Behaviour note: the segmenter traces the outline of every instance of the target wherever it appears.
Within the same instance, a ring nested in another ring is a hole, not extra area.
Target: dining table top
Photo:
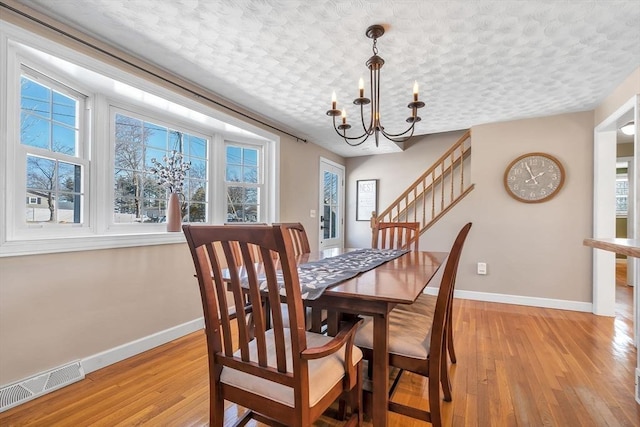
[[[403,255],[328,288],[324,291],[323,296],[346,297],[353,299],[373,301],[377,300],[393,304],[410,304],[421,294],[427,284],[435,274],[448,255],[448,252],[417,251],[410,251]],[[298,259],[299,264],[316,261],[344,254],[357,249],[351,248],[337,248],[300,255]]]

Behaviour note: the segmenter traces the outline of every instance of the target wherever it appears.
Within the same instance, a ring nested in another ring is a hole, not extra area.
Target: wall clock
[[[504,174],[504,185],[507,192],[510,196],[519,201],[526,203],[538,203],[550,200],[558,193],[564,183],[565,173],[564,169],[560,161],[551,155],[544,153],[527,153],[513,160],[507,167]]]

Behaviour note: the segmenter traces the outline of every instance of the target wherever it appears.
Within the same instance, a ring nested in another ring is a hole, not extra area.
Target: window
[[[79,115],[84,98],[56,82],[32,71],[23,73],[20,78],[20,141],[22,155],[19,160],[25,162],[26,184],[25,191],[29,195],[25,212],[24,224],[38,224],[42,225],[61,224],[83,224],[83,180],[87,164],[81,160],[81,144],[79,139],[81,122]],[[38,199],[45,200],[44,204],[38,203]]]
[[[226,169],[225,180],[226,190],[227,222],[263,222],[261,211],[261,193],[262,185],[260,152],[259,148],[236,145],[231,143],[226,145]]]
[[[0,193],[0,257],[19,255],[184,242],[183,233],[167,233],[164,223],[168,196],[150,172],[153,157],[163,164],[163,158],[176,151],[191,165],[184,182],[181,203],[183,221],[192,223],[267,222],[277,221],[277,136],[230,118],[201,98],[166,87],[170,82],[156,84],[64,47],[11,25],[0,26],[0,63],[3,67],[0,103],[3,126],[1,130],[4,143],[0,145],[0,187],[7,190]]]
[[[618,167],[618,171],[616,179],[616,215],[621,216],[627,216],[628,212],[628,204],[629,184],[627,170],[626,168],[622,169]]]
[[[153,159],[164,164],[171,151],[182,153],[185,161],[191,164],[183,190],[181,207],[183,222],[205,222],[207,218],[207,180],[208,143],[207,139],[165,126],[120,113],[115,113],[114,181],[115,185],[114,204],[114,223],[152,223],[163,222],[166,217],[167,195],[165,189],[159,186],[154,175],[149,172]]]

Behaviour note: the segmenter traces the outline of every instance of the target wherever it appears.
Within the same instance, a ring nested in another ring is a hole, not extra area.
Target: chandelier
[[[361,120],[364,133],[358,136],[347,136],[346,131],[352,127],[347,123],[346,110],[337,108],[335,91],[332,95],[331,109],[325,113],[333,118],[334,130],[351,146],[357,146],[363,144],[370,136],[374,135],[376,147],[378,147],[380,134],[394,142],[404,142],[413,136],[415,124],[422,119],[417,115],[417,110],[425,106],[424,102],[418,101],[418,85],[415,81],[413,88],[413,101],[408,104],[408,108],[411,109],[411,116],[405,120],[411,125],[402,133],[394,134],[387,132],[381,123],[380,116],[380,71],[385,61],[378,55],[377,40],[386,32],[381,25],[372,25],[366,29],[366,36],[373,40],[373,54],[366,63],[370,71],[370,91],[372,99],[366,98],[364,94],[364,83],[361,77],[359,81],[359,97],[355,98],[353,103],[360,106]],[[365,106],[370,104],[370,111],[369,122],[366,126],[364,110]],[[342,118],[341,124],[336,124],[338,115]]]

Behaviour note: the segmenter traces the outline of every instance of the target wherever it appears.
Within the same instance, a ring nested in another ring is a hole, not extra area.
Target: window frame
[[[7,172],[10,168],[14,172],[6,177],[7,188],[12,188],[7,193],[6,206],[13,206],[13,209],[7,209],[7,221],[5,233],[6,240],[27,240],[64,237],[68,236],[70,227],[74,229],[73,234],[84,234],[89,232],[91,226],[89,200],[83,195],[80,208],[82,212],[82,222],[78,224],[39,223],[31,224],[24,222],[25,204],[20,202],[26,194],[27,156],[43,157],[62,162],[80,165],[82,169],[81,192],[85,196],[91,173],[91,163],[88,157],[89,143],[87,120],[91,115],[90,107],[92,103],[91,97],[80,84],[75,89],[66,78],[54,71],[45,74],[41,71],[47,67],[38,61],[23,56],[15,49],[15,53],[17,61],[12,68],[12,72],[8,72],[6,85],[7,91],[6,101],[7,119],[12,121],[12,125],[7,127],[7,159],[13,159],[10,166],[5,163]],[[78,128],[77,155],[70,155],[41,148],[22,144],[20,140],[21,110],[21,79],[23,75],[36,82],[79,101],[77,114]],[[25,190],[22,195],[16,193],[18,188]],[[16,82],[12,87],[11,82]]]
[[[207,148],[207,165],[206,178],[207,184],[206,217],[210,220],[206,222],[211,223],[211,188],[213,181],[211,174],[212,153],[215,149],[215,135],[209,130],[198,128],[188,123],[184,123],[159,112],[129,105],[125,102],[109,98],[108,102],[109,116],[109,161],[110,169],[109,188],[115,188],[114,166],[115,162],[115,114],[120,114],[135,118],[145,122],[149,122],[175,130],[181,131],[207,140],[209,144]],[[132,232],[137,231],[144,234],[150,231],[157,232],[166,232],[166,223],[115,223],[113,216],[115,201],[115,193],[111,191],[107,200],[107,205],[111,206],[111,215],[106,221],[106,231],[112,233]]]
[[[11,82],[19,81],[22,63],[88,97],[82,112],[89,120],[85,130],[86,135],[84,153],[91,168],[85,172],[83,186],[85,215],[83,223],[59,228],[66,230],[48,235],[43,229],[33,230],[29,238],[16,232],[15,221],[24,215],[25,193],[16,189],[26,187],[26,174],[20,187],[14,177],[26,171],[16,171],[15,160],[20,154],[19,142],[0,147],[0,163],[5,169],[0,175],[0,187],[6,188],[0,213],[0,257],[152,245],[182,243],[184,239],[183,233],[168,233],[164,224],[136,224],[132,227],[116,227],[111,224],[114,209],[113,200],[113,146],[111,142],[109,112],[112,105],[129,109],[137,116],[142,113],[152,118],[170,116],[172,120],[162,120],[174,128],[178,126],[210,137],[207,179],[210,187],[207,192],[207,223],[222,224],[226,217],[226,204],[221,203],[224,196],[225,140],[230,140],[263,146],[264,160],[264,222],[277,222],[279,218],[279,161],[280,139],[277,135],[226,113],[205,97],[194,97],[192,93],[150,76],[142,77],[134,69],[105,63],[95,54],[77,51],[2,20],[3,25],[0,29],[0,67],[7,71],[0,87],[0,102],[5,108],[0,120],[6,141],[15,141],[19,136],[20,98],[19,85],[11,86]],[[105,92],[103,81],[94,82],[92,75],[113,82]],[[87,76],[77,77],[77,69],[86,70]],[[8,209],[18,201],[22,209]]]

